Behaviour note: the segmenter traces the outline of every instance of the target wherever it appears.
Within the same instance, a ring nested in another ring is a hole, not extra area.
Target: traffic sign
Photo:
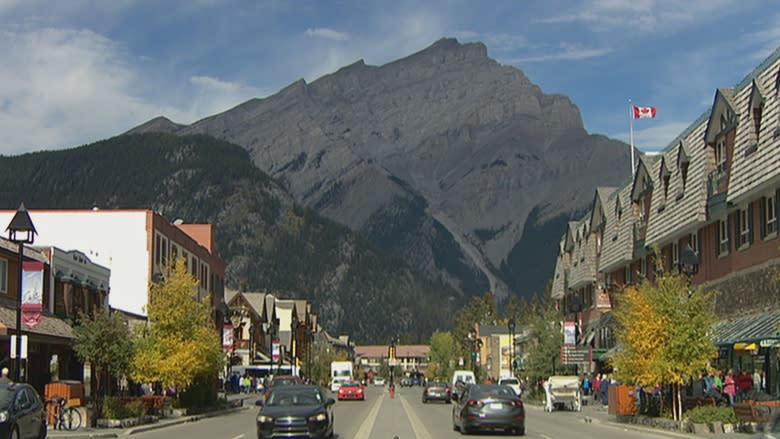
[[[561,360],[562,364],[576,364],[588,362],[592,361],[591,347],[581,347],[579,348],[563,346],[561,349]]]

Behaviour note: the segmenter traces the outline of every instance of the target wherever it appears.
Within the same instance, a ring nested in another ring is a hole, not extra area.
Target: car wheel
[[[422,403],[425,404],[428,402],[426,398],[422,398]]]
[[[44,421],[42,424],[41,429],[38,436],[36,437],[39,439],[45,439],[47,436],[47,426],[45,420]]]
[[[15,426],[12,430],[11,432],[10,439],[19,439],[19,432],[18,427]]]
[[[520,427],[515,429],[515,435],[520,436],[524,436],[525,434],[525,427]]]

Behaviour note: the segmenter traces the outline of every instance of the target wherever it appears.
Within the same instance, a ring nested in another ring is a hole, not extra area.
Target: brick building
[[[716,299],[716,311],[719,321],[714,330],[714,341],[720,349],[718,364],[722,367],[765,371],[770,392],[780,396],[778,350],[780,343],[780,270],[780,240],[778,236],[780,189],[780,47],[736,86],[715,90],[712,106],[657,155],[641,155],[633,174],[621,187],[603,187],[596,190],[590,211],[578,221],[570,222],[560,242],[553,282],[553,296],[559,303],[566,320],[577,324],[577,345],[594,347],[595,359],[601,359],[615,344],[610,311],[618,301],[621,288],[644,277],[652,278],[657,262],[666,270],[681,268],[684,255],[697,263],[686,266],[693,284],[721,292]],[[654,248],[659,250],[660,261],[654,261]]]

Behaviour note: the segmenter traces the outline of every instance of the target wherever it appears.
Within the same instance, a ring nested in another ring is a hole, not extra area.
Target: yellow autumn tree
[[[179,392],[185,391],[197,380],[208,382],[215,379],[224,366],[224,358],[221,350],[220,335],[213,324],[208,296],[200,301],[197,296],[198,281],[187,271],[186,262],[182,257],[174,261],[162,283],[155,283],[150,286],[149,299],[147,310],[149,325],[140,330],[137,339],[137,348],[132,364],[132,378],[139,382],[158,382],[166,388],[173,387]]]
[[[715,317],[713,311],[714,293],[692,288],[686,276],[674,272],[658,274],[653,281],[643,280],[638,287],[627,287],[624,291],[618,307],[615,311],[618,324],[616,335],[619,351],[613,359],[617,377],[625,383],[638,384],[644,387],[665,384],[671,385],[674,417],[676,421],[682,418],[682,387],[706,369],[716,352],[711,336],[711,332]]]

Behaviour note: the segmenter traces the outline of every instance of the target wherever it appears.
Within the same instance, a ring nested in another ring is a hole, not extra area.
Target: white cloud
[[[569,5],[580,6],[577,10],[560,15],[536,19],[536,23],[551,24],[563,24],[579,22],[590,25],[592,31],[601,32],[610,31],[617,28],[624,29],[629,29],[634,33],[642,33],[663,31],[672,32],[683,28],[692,23],[717,18],[730,12],[733,7],[730,0],[691,0],[681,3],[676,0],[594,0],[580,3],[565,3]]]
[[[207,76],[193,76],[190,80],[192,84],[206,88],[212,90],[231,91],[231,92],[241,88],[241,85],[236,83],[232,82],[223,81],[219,79]]]
[[[3,61],[0,65],[0,130],[3,134],[0,143],[0,154],[16,154],[31,150],[52,149],[75,146],[122,133],[134,125],[163,114],[178,122],[187,123],[233,106],[251,97],[250,93],[256,90],[205,76],[192,78],[191,82],[179,85],[191,90],[170,90],[159,82],[154,73],[148,74],[140,69],[136,59],[130,57],[114,42],[89,30],[81,30],[48,28],[25,33],[7,32],[0,34],[0,51],[3,55]],[[177,92],[187,98],[181,105],[172,104]],[[141,96],[138,91],[146,88],[154,90],[148,98]]]
[[[601,57],[610,53],[614,50],[610,48],[589,48],[583,47],[577,44],[561,44],[558,49],[550,50],[543,54],[512,58],[501,60],[505,63],[512,64],[555,61],[564,61],[581,60]]]
[[[312,37],[324,38],[325,39],[337,41],[345,41],[349,39],[349,34],[341,32],[332,29],[326,28],[309,28],[305,30],[305,35]]]
[[[672,122],[654,125],[646,128],[641,128],[640,121],[634,122],[634,144],[636,148],[645,151],[655,151],[664,149],[679,135],[688,128],[691,122]],[[630,141],[630,132],[626,131],[610,135],[610,137],[629,143]],[[641,123],[654,124],[654,120],[642,120]]]

